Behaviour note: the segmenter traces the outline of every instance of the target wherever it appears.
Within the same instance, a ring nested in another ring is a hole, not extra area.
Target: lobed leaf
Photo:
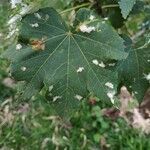
[[[44,8],[33,14],[29,14],[23,18],[19,38],[19,43],[22,47],[19,48],[19,50],[14,47],[8,50],[2,57],[6,57],[12,61],[11,70],[15,80],[27,82],[23,94],[23,98],[28,99],[42,89],[44,86],[49,87],[48,95],[53,105],[60,114],[68,113],[78,106],[80,100],[87,96],[87,92],[92,92],[102,100],[109,100],[107,93],[112,90],[106,86],[106,82],[111,82],[114,86],[114,92],[117,88],[117,73],[107,69],[99,64],[104,63],[106,65],[109,60],[121,60],[126,58],[127,54],[124,50],[124,46],[123,41],[114,30],[109,25],[99,18],[96,17],[91,20],[90,16],[95,14],[85,9],[81,10],[77,13],[74,28],[70,29],[64,22],[58,13],[53,8]],[[79,28],[81,24],[86,24],[86,26],[91,26],[95,28],[95,30],[88,33],[83,33]],[[92,63],[96,60],[98,63]]]
[[[121,61],[118,62],[118,69],[120,77],[122,81],[122,83],[126,85],[132,89],[136,97],[140,100],[143,98],[146,91],[149,87],[149,82],[146,78],[146,74],[147,76],[150,72],[150,53],[149,48],[150,50],[150,44],[147,42],[150,40],[146,39],[146,41],[144,45],[140,47],[137,48],[132,46],[132,42],[127,42],[126,52],[127,50],[129,53],[128,57],[125,60]]]

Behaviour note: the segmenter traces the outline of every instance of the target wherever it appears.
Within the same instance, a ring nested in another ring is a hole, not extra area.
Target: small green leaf
[[[123,14],[124,19],[126,19],[132,9],[136,2],[136,0],[121,0],[118,2],[121,10],[122,16]]]
[[[76,16],[77,24],[71,32],[60,16],[54,9],[49,8],[45,8],[40,10],[34,14],[30,14],[24,17],[19,37],[19,41],[22,46],[18,45],[7,51],[3,56],[9,58],[12,62],[11,68],[13,77],[14,76],[17,81],[25,81],[26,85],[23,94],[24,98],[28,99],[42,89],[45,84],[49,88],[48,94],[53,105],[60,114],[67,114],[79,105],[80,100],[87,96],[88,91],[93,93],[98,96],[102,100],[109,100],[107,93],[110,89],[104,84],[107,82],[111,82],[114,86],[114,92],[117,88],[117,73],[106,69],[105,66],[109,60],[121,60],[126,58],[127,54],[124,50],[124,46],[123,41],[113,29],[108,24],[97,18],[90,17],[91,12],[88,10],[80,10]],[[88,33],[82,33],[79,27],[86,22],[86,28],[91,27],[95,30]],[[82,13],[84,13],[86,17],[82,19]]]

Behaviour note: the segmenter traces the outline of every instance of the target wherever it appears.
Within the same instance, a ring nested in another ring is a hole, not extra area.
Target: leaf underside
[[[136,0],[121,0],[117,3],[119,3],[119,6],[121,10],[122,15],[124,18],[125,20],[131,11],[136,2]]]
[[[15,79],[19,81],[25,81],[26,84],[23,93],[23,98],[28,99],[42,89],[44,85],[47,87],[53,87],[49,93],[51,96],[52,105],[61,113],[59,114],[66,113],[65,114],[77,107],[80,98],[86,96],[88,92],[94,93],[97,96],[102,100],[108,100],[107,93],[110,89],[104,85],[107,82],[111,82],[114,86],[115,91],[117,87],[117,73],[106,69],[94,64],[93,60],[98,60],[99,62],[103,62],[107,65],[108,60],[121,60],[127,58],[127,53],[124,52],[124,48],[123,41],[118,35],[108,24],[104,22],[100,19],[89,20],[91,13],[89,10],[83,9],[77,13],[75,22],[76,26],[70,31],[69,27],[66,25],[60,16],[54,9],[50,8],[40,9],[36,14],[30,14],[24,17],[22,21],[22,26],[20,31],[19,40],[20,43],[23,47],[17,51],[14,47],[8,50],[3,56],[9,58],[12,62],[11,68],[12,74]],[[79,25],[88,21],[88,26],[93,26],[97,29],[89,34],[90,33],[83,33],[78,30]],[[35,49],[33,42],[35,43],[40,41],[43,48]],[[82,72],[78,72],[78,68],[82,68]]]

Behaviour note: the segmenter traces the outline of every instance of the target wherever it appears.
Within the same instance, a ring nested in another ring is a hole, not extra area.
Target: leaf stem
[[[79,5],[65,10],[60,12],[60,14],[63,14],[70,11],[83,7],[88,6],[92,3],[85,3],[80,5]]]
[[[117,4],[112,4],[108,5],[104,5],[103,4],[102,9],[110,8],[119,7],[119,5]]]
[[[86,3],[73,7],[60,12],[60,14],[63,14],[70,11],[80,8],[87,6],[88,6],[92,3],[89,2],[87,3]],[[109,4],[111,5],[106,5],[102,6],[102,9],[110,8],[119,7],[119,5],[117,4]]]

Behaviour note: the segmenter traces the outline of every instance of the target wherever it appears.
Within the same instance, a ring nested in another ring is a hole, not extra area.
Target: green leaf
[[[119,3],[119,6],[121,10],[122,16],[123,14],[124,19],[126,19],[133,7],[136,2],[136,0],[121,0],[117,3]]]
[[[91,11],[84,9],[79,11],[76,16],[76,25],[71,31],[64,22],[58,13],[54,9],[48,8],[40,9],[40,10],[34,14],[28,14],[22,21],[22,25],[19,37],[20,37],[19,41],[22,46],[19,50],[14,47],[8,50],[3,56],[9,58],[12,62],[11,71],[12,69],[12,74],[16,80],[27,82],[23,93],[23,97],[28,99],[42,89],[45,84],[49,89],[48,93],[53,106],[58,110],[60,114],[66,114],[76,108],[82,98],[86,97],[88,91],[93,93],[98,96],[102,100],[109,100],[107,93],[110,89],[104,84],[107,82],[111,82],[114,86],[114,92],[117,87],[117,73],[113,72],[93,63],[93,59],[106,65],[108,60],[121,60],[126,58],[127,54],[124,50],[124,46],[123,41],[113,29],[108,24],[97,18],[90,20]],[[84,24],[88,27],[94,27],[95,31],[91,31],[90,33],[84,33],[79,30],[79,25]]]
[[[120,8],[112,8],[114,9],[109,9],[108,13],[108,17],[111,23],[114,28],[121,28],[124,24],[124,18],[122,16]]]
[[[137,99],[142,100],[143,97],[146,91],[150,85],[149,84],[148,80],[146,80],[146,74],[147,76],[150,72],[150,53],[149,48],[150,50],[150,44],[148,44],[148,39],[146,39],[146,41],[144,45],[137,48],[132,46],[132,41],[129,41],[131,40],[127,38],[126,41],[126,51],[130,52],[129,53],[128,57],[124,60],[123,61],[119,61],[118,65],[118,69],[120,77],[120,78],[122,81],[122,83],[132,89],[132,90],[134,94]],[[137,45],[136,43],[135,45]]]

